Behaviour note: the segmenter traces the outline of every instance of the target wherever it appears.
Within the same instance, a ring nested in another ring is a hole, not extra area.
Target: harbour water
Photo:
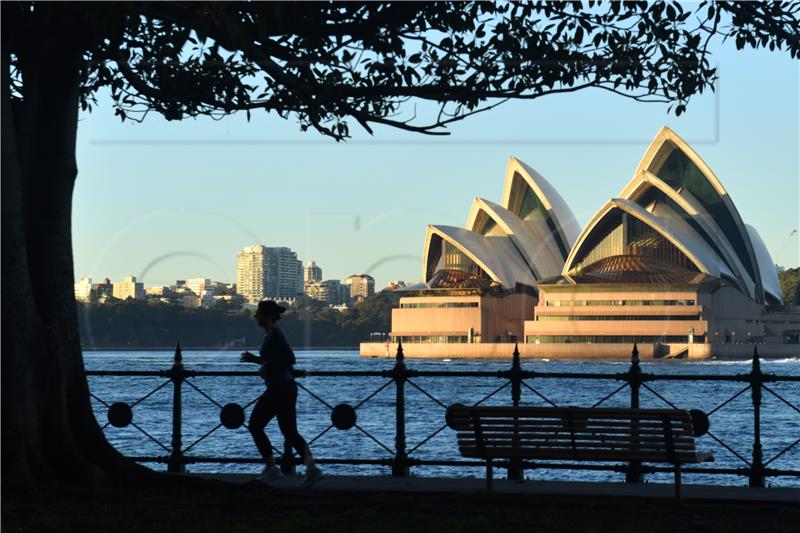
[[[349,458],[390,459],[395,445],[395,387],[388,377],[299,377],[298,425],[318,458],[341,459]],[[753,454],[753,404],[749,390],[729,399],[747,387],[747,383],[719,381],[653,381],[641,390],[641,407],[666,407],[665,399],[679,407],[711,412],[711,434],[698,438],[697,450],[713,453],[716,461],[702,466],[734,468],[746,467]],[[193,377],[183,387],[182,443],[187,456],[256,458],[257,452],[245,427],[233,430],[222,427],[201,439],[219,424],[219,407],[212,402],[250,404],[263,390],[263,383],[257,376]],[[117,401],[132,404],[162,384],[166,384],[134,407],[134,424],[154,437],[150,439],[132,425],[123,428],[105,427],[107,438],[123,453],[130,456],[167,456],[172,434],[172,386],[164,376],[89,376],[95,414],[102,425],[107,421],[107,406]],[[444,405],[475,403],[503,386],[508,380],[492,377],[418,377],[405,386],[407,449],[412,458],[426,460],[459,460],[454,432],[444,426]],[[764,459],[774,469],[800,470],[800,443],[784,451],[800,437],[800,382],[767,383],[768,388],[789,403],[764,390],[761,417],[761,437]],[[554,378],[525,380],[521,404],[590,406],[621,387],[622,381]],[[172,365],[172,351],[101,351],[84,353],[87,370],[166,370]],[[394,360],[363,358],[355,351],[297,351],[297,369],[313,371],[338,371],[391,370]],[[662,375],[730,375],[750,373],[750,361],[711,361],[642,362],[642,371]],[[254,371],[256,367],[239,362],[239,351],[188,351],[182,353],[185,368],[200,371]],[[628,371],[629,362],[522,361],[523,369],[542,372],[620,373]],[[493,371],[509,369],[511,360],[406,359],[407,367],[420,370]],[[526,478],[542,479],[624,481],[624,475],[616,472],[526,469]],[[368,398],[357,410],[357,426],[345,431],[331,428],[331,407],[342,403],[356,405]],[[420,476],[483,476],[482,467],[414,466],[410,474]],[[799,358],[762,359],[762,372],[780,375],[800,376]],[[747,485],[746,476],[686,473],[685,483]],[[258,472],[259,464],[196,463],[187,465],[188,471]],[[390,467],[375,465],[326,465],[331,474],[390,474]],[[625,387],[602,404],[606,406],[630,406],[630,391]],[[508,385],[486,401],[485,405],[510,405],[512,392]],[[768,486],[800,486],[800,477],[767,477]],[[275,421],[267,429],[272,442],[282,449],[282,441]],[[671,473],[647,474],[647,482],[671,482]],[[165,469],[165,464],[149,463],[155,469]]]

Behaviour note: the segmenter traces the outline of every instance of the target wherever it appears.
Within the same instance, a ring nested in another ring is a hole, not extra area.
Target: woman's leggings
[[[293,382],[270,384],[265,393],[261,395],[251,413],[248,424],[248,428],[259,451],[265,460],[273,456],[271,444],[264,430],[273,417],[277,416],[280,431],[288,442],[299,454],[301,459],[305,459],[305,453],[307,446],[306,442],[298,432],[296,422],[296,411],[297,385]]]

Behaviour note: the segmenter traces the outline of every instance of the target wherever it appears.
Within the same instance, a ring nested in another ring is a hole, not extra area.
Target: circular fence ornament
[[[220,420],[223,426],[224,426],[228,429],[237,429],[243,425],[245,420],[245,416],[244,409],[239,404],[233,403],[229,403],[222,407],[220,411]]]
[[[454,429],[454,425],[452,411],[453,408],[463,408],[466,406],[460,403],[456,403],[448,407],[445,414],[445,420],[446,424],[449,428]]]
[[[131,407],[126,402],[115,402],[108,408],[107,415],[108,420],[111,425],[118,428],[126,427],[132,422],[133,414]]]
[[[351,406],[347,404],[340,404],[333,408],[331,415],[332,424],[338,429],[345,430],[351,429],[356,423],[357,417],[355,409]]]

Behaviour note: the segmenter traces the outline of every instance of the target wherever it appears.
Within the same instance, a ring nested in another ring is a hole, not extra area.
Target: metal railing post
[[[392,465],[392,475],[398,477],[408,476],[409,470],[407,461],[406,448],[405,409],[405,401],[404,388],[407,377],[401,340],[398,344],[396,356],[396,362],[393,371],[393,376],[396,386],[396,425],[395,446],[396,450],[394,459]]]
[[[185,464],[182,449],[182,384],[184,377],[184,368],[182,362],[182,356],[180,344],[178,341],[175,351],[174,358],[174,362],[169,372],[169,376],[173,384],[172,438],[171,445],[171,451],[168,461],[167,471],[173,473],[185,473]]]
[[[520,354],[518,348],[518,344],[515,344],[515,348],[512,357],[512,367],[510,372],[510,376],[512,395],[512,403],[514,407],[518,407],[521,397],[522,372],[520,358]]]
[[[631,366],[627,374],[628,381],[631,393],[630,398],[630,407],[637,410],[640,406],[640,400],[641,370],[639,362],[639,351],[636,343],[634,343],[631,359]],[[641,461],[630,461],[626,473],[626,483],[641,483],[643,479],[641,465]],[[639,433],[638,421],[633,420],[631,428],[631,439],[632,447],[638,447]]]
[[[512,366],[510,372],[512,403],[513,407],[518,407],[520,402],[521,396],[522,372],[518,347],[518,343],[515,343],[515,348],[512,357]],[[524,474],[520,458],[513,458],[509,460],[508,469],[508,480],[520,480],[524,479]],[[514,427],[515,432],[514,439],[515,445],[519,445],[518,426],[516,423]]]
[[[761,387],[763,382],[763,375],[761,371],[757,347],[754,347],[751,375],[750,379],[753,407],[754,437],[752,453],[752,460],[749,477],[749,487],[764,487],[764,470],[762,450],[760,434],[760,414],[762,395]]]

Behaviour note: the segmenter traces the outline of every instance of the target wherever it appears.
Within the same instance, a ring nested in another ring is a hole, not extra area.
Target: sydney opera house
[[[626,358],[635,341],[643,357],[677,357],[746,356],[756,343],[766,345],[760,352],[778,355],[800,355],[798,307],[781,306],[781,288],[773,260],[755,228],[744,223],[724,186],[698,154],[670,129],[662,128],[645,152],[632,178],[618,196],[605,202],[582,230],[567,203],[543,176],[513,157],[506,168],[501,204],[476,197],[464,228],[431,224],[425,237],[422,284],[407,288],[393,313],[391,341],[402,341],[406,355],[425,357],[508,357],[517,342],[524,357]],[[364,344],[362,355],[385,355],[385,346]]]

